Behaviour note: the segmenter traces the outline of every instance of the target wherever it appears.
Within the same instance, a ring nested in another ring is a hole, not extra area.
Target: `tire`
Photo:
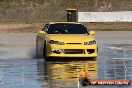
[[[80,84],[83,86],[87,86],[91,84],[91,82],[88,78],[84,77],[80,79]]]
[[[38,49],[37,44],[38,46],[38,41],[36,41],[36,57],[38,57]]]
[[[44,43],[43,54],[43,58],[46,59],[47,59],[47,53],[46,42]]]
[[[97,54],[99,52],[98,47],[97,45]]]

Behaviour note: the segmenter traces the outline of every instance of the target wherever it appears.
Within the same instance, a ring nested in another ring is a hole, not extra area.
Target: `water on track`
[[[81,59],[83,58],[77,59],[75,58],[68,60],[68,58],[62,58],[58,60],[58,58],[54,58],[54,60],[47,61],[42,58],[39,58],[35,57],[35,38],[36,34],[34,34],[33,33],[33,37],[26,37],[27,42],[28,41],[33,39],[27,44],[20,42],[19,39],[23,41],[26,39],[22,37],[27,35],[24,34],[18,35],[16,40],[18,44],[8,41],[9,42],[3,41],[0,45],[0,88],[84,88],[78,83],[78,78],[81,73],[82,69],[84,69],[84,68],[88,70],[88,74],[90,79],[127,79],[132,80],[132,45],[130,44],[119,44],[121,43],[115,44],[110,44],[106,43],[106,44],[99,41],[99,51],[97,60],[93,60],[88,58],[86,59]],[[87,87],[83,87],[86,88],[132,88],[132,86],[89,86]],[[31,36],[32,34],[27,34]],[[10,35],[10,37],[13,36],[14,35]],[[15,38],[11,38],[13,40]],[[9,39],[6,40],[10,40],[10,39],[9,37]]]

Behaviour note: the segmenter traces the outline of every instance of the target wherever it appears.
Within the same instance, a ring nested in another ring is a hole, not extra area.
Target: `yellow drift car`
[[[84,27],[81,23],[71,22],[51,22],[48,24],[46,24],[42,30],[43,31],[39,31],[39,33],[36,38],[36,54],[39,56],[43,56],[44,58],[51,57],[97,57],[97,44],[95,38],[93,37],[94,33],[94,31],[88,32],[86,27]]]

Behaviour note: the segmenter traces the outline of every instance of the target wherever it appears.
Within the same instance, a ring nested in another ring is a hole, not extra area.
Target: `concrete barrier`
[[[120,11],[118,12],[78,12],[78,22],[132,22],[132,11]]]

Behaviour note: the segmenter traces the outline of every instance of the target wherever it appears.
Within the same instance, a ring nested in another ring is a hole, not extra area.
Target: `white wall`
[[[118,12],[78,12],[78,22],[132,22],[132,11],[120,11]]]

